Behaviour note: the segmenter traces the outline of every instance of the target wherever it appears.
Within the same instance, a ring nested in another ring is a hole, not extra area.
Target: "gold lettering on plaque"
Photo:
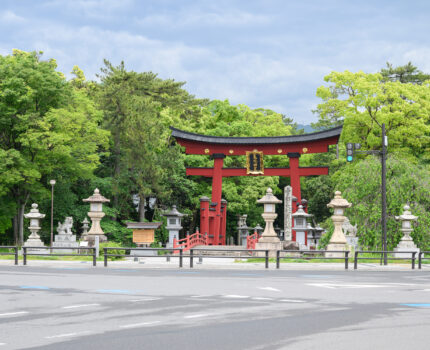
[[[254,150],[252,151],[246,151],[246,162],[247,174],[251,174],[253,175],[260,174],[264,174],[264,170],[263,151]]]

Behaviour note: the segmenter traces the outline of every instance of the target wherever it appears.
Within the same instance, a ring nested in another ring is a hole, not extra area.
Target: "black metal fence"
[[[170,257],[175,256],[173,252],[179,252],[179,267],[182,268],[183,266],[183,248],[146,248],[124,247],[103,247],[104,261],[104,266],[107,267],[108,263],[108,257],[133,257],[137,258],[144,257],[158,257],[170,259]],[[165,252],[169,252],[169,254],[159,255],[154,255],[148,254],[144,255],[138,254],[120,254],[114,253],[108,254],[108,250],[121,250],[125,251],[130,250],[130,252],[135,251],[139,251],[148,252],[153,251],[157,252],[161,251]]]
[[[175,257],[179,258],[179,267],[183,268],[183,261],[184,257],[189,257],[190,261],[190,268],[194,268],[194,261],[197,257],[201,263],[204,256],[205,259],[212,258],[257,259],[264,260],[265,268],[268,269],[270,259],[268,250],[232,249],[227,250],[220,248],[192,248],[188,252],[184,252],[182,248],[148,248],[126,247],[103,247],[104,267],[108,266],[108,257],[131,257],[138,258],[142,257],[165,258],[169,261],[171,257]],[[348,269],[350,257],[350,251],[300,250],[276,250],[276,268],[280,270],[280,261],[286,259],[299,259],[312,260],[316,259],[339,260],[344,261],[345,269]],[[430,260],[430,251],[423,251],[419,252],[413,251],[399,252],[378,250],[380,251],[364,251],[360,250],[354,252],[354,270],[358,270],[358,264],[360,260],[379,260],[379,258],[366,256],[366,254],[376,254],[380,255],[397,253],[407,255],[403,257],[388,257],[389,261],[396,260],[411,261],[411,268],[415,269],[418,260],[418,269],[422,269],[423,261]],[[97,249],[93,247],[46,247],[42,246],[26,247],[23,246],[23,265],[27,265],[28,256],[81,256],[77,253],[58,253],[58,250],[76,250],[80,251],[85,250],[92,252],[93,266],[96,266],[97,255]],[[15,265],[18,265],[19,252],[19,246],[0,246],[0,249],[7,249],[12,251],[0,251],[0,255],[13,255]],[[117,254],[117,250],[124,251],[124,254]],[[328,253],[333,253],[334,256],[327,256]],[[168,254],[158,254],[158,252],[163,252]],[[247,253],[246,257],[240,254]],[[234,255],[234,253],[239,253],[239,255]],[[41,252],[45,250],[48,252]],[[54,254],[52,250],[56,251]],[[156,254],[149,254],[155,252]]]
[[[221,254],[223,255],[204,255],[205,258],[224,258],[247,259],[264,259],[265,263],[265,268],[268,269],[269,267],[269,250],[261,250],[255,249],[251,250],[247,249],[230,249],[227,251],[225,249],[217,248],[213,249],[197,248],[193,248],[189,250],[190,254],[190,268],[193,268],[194,264],[195,252],[200,252],[205,251],[210,252],[237,252],[242,253],[240,252],[245,252],[252,255],[245,256],[227,255]],[[264,256],[259,256],[257,253],[264,252]],[[197,256],[200,260],[202,257],[202,255]],[[254,255],[255,252],[257,255]]]
[[[280,259],[304,259],[309,260],[316,259],[339,260],[344,260],[345,265],[345,269],[348,269],[349,259],[349,255],[350,251],[345,251],[341,250],[337,251],[315,250],[278,250],[276,253],[276,268],[279,269],[280,267]],[[332,253],[338,255],[340,254],[345,255],[341,257],[339,256],[326,256],[326,254],[330,254]],[[293,255],[285,256],[280,257],[281,253],[289,253]],[[321,256],[316,257],[314,256],[307,256],[309,255],[313,255],[315,254],[324,254]],[[294,253],[298,254],[299,252],[300,256],[295,255]]]
[[[428,254],[430,255],[430,251],[421,251],[418,255],[418,268],[421,269],[422,267],[422,260],[430,260],[430,256],[429,257],[425,257],[424,254]]]
[[[404,251],[400,252],[390,251],[386,251],[380,250],[382,251],[355,251],[354,258],[354,269],[356,270],[358,267],[358,260],[374,260],[377,258],[373,257],[359,257],[359,254],[381,254],[381,257],[386,254],[391,254],[395,253],[400,254],[411,254],[411,257],[388,257],[389,260],[411,260],[411,268],[415,270],[415,264],[417,251]],[[421,263],[419,263],[419,268],[421,268]]]
[[[32,247],[28,246],[28,247],[23,246],[23,265],[27,265],[27,256],[79,256],[78,254],[64,253],[54,253],[50,250],[93,250],[92,258],[93,256],[93,266],[96,266],[96,261],[97,257],[96,252],[96,247],[52,247],[54,248],[42,246],[36,247],[38,246]],[[39,251],[44,249],[51,251],[46,253]]]
[[[14,255],[14,260],[15,265],[18,265],[18,246],[0,246],[0,249],[12,249],[15,251],[13,252],[0,252],[0,255]]]

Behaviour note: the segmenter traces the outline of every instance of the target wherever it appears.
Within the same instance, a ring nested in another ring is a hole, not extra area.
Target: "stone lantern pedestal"
[[[412,256],[411,252],[416,252],[416,258],[420,250],[415,244],[410,234],[413,230],[411,226],[411,221],[415,221],[419,218],[411,214],[409,205],[405,205],[403,209],[404,209],[403,214],[399,216],[395,216],[396,220],[400,220],[402,224],[402,228],[399,230],[404,234],[396,248],[394,248],[395,253],[392,255],[397,258],[408,258]]]
[[[276,251],[282,249],[282,243],[279,238],[274,229],[273,223],[277,216],[275,209],[276,204],[282,203],[283,202],[273,195],[271,188],[268,188],[265,196],[256,202],[264,204],[264,211],[262,216],[265,221],[265,229],[262,235],[256,244],[254,249],[260,249],[269,250],[269,257],[276,257]],[[265,256],[265,252],[258,252],[256,256]]]
[[[102,205],[106,202],[110,202],[110,200],[101,195],[99,190],[96,188],[93,195],[86,199],[83,199],[84,202],[90,202],[90,210],[87,215],[91,218],[92,225],[89,231],[83,238],[83,240],[88,241],[90,246],[93,246],[95,242],[95,237],[98,236],[99,238],[99,242],[104,242],[108,240],[104,233],[101,227],[100,223],[101,219],[105,216],[105,214],[102,209]]]
[[[343,251],[347,250],[347,241],[342,229],[342,225],[345,219],[344,213],[345,209],[351,207],[351,203],[341,197],[341,192],[336,190],[335,196],[327,206],[334,209],[334,214],[331,218],[334,224],[334,231],[327,247],[327,251],[325,254],[326,257],[344,257],[344,253],[335,253],[329,251]]]
[[[40,224],[40,220],[44,218],[46,214],[41,214],[38,209],[38,205],[36,203],[32,203],[32,208],[28,214],[24,214],[24,218],[30,219],[30,225],[28,228],[31,233],[27,240],[23,246],[26,247],[45,247],[44,243],[42,242],[38,233],[41,229]],[[39,250],[35,249],[31,251],[38,251],[45,253],[49,252],[44,249]]]

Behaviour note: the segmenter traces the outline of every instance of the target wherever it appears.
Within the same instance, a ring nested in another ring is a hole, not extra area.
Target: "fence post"
[[[104,267],[107,267],[108,262],[107,249],[106,247],[103,248],[104,252]]]
[[[280,267],[280,250],[277,250],[276,255],[276,268],[279,269]]]
[[[27,249],[26,247],[22,247],[23,251],[23,265],[27,265],[27,254],[26,249]]]
[[[412,269],[415,269],[415,260],[416,252],[412,252]]]
[[[349,258],[349,251],[345,251],[345,269],[348,270]]]
[[[93,266],[96,266],[96,258],[97,260],[96,252],[97,252],[95,247],[94,249],[93,247]]]
[[[16,246],[14,247],[15,255],[15,265],[18,265],[18,247]]]
[[[183,266],[183,251],[181,247],[179,253],[180,254],[179,259],[179,267],[182,268]]]
[[[190,249],[190,268],[193,268],[193,253],[194,255],[193,249]]]
[[[357,268],[358,262],[358,252],[357,250],[354,254],[354,270],[358,269]]]
[[[422,265],[422,254],[424,253],[420,252],[419,251],[418,258],[418,269],[421,269],[422,268],[421,263]]]
[[[265,253],[265,268],[268,269],[269,267],[269,250],[266,250]]]

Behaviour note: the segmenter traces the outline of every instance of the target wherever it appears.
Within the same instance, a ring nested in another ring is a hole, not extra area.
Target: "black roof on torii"
[[[172,131],[172,136],[182,139],[196,142],[200,142],[216,144],[233,144],[237,145],[242,144],[246,145],[255,144],[275,144],[296,143],[314,141],[322,140],[334,137],[339,137],[342,131],[343,125],[323,131],[299,135],[264,137],[234,137],[212,136],[197,134],[170,127]]]

